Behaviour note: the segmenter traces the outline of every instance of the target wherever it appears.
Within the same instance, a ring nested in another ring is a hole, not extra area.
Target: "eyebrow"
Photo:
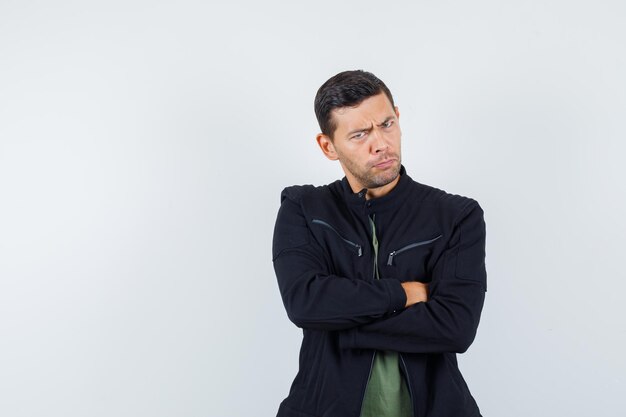
[[[373,127],[371,125],[368,127],[355,129],[347,133],[347,135],[348,137],[356,133],[364,131],[371,131]],[[393,117],[395,116],[388,116],[379,124],[376,125],[379,126],[380,126],[389,121],[395,118]]]

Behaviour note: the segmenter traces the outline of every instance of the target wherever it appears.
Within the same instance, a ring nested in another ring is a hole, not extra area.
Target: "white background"
[[[626,7],[622,1],[383,1],[233,2],[229,7],[205,1],[0,1],[0,416],[273,416],[295,376],[301,333],[286,317],[271,264],[271,238],[282,187],[302,183],[325,184],[343,176],[339,166],[325,159],[315,145],[314,92],[328,78],[341,70],[362,68],[377,74],[391,88],[401,112],[404,166],[415,180],[477,199],[485,209],[489,290],[476,342],[458,361],[484,416],[619,416],[624,412],[626,327],[624,248],[626,200],[623,183],[626,128]]]

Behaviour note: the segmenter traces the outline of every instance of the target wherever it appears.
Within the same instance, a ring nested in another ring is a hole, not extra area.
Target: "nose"
[[[372,150],[374,154],[376,154],[384,151],[388,148],[388,144],[384,137],[384,136],[378,129],[374,129],[372,133],[372,140],[373,138],[372,146]]]

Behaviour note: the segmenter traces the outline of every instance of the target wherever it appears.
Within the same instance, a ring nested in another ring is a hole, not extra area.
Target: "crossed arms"
[[[486,285],[485,258],[485,227],[482,208],[475,202],[466,206],[456,220],[445,250],[434,267],[429,287],[415,281],[402,282],[396,279],[384,279],[369,281],[329,274],[323,249],[310,238],[308,227],[298,205],[285,198],[279,212],[274,235],[273,260],[281,296],[289,318],[297,327],[337,332],[340,348],[366,348],[421,353],[444,352],[465,352],[474,339],[483,305]]]

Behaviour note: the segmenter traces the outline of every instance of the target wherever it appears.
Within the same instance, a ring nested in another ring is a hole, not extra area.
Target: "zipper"
[[[362,413],[364,401],[365,396],[371,375],[371,371],[372,373],[374,359],[376,355],[376,350],[372,355],[372,357],[369,371],[365,388],[363,391],[362,395],[361,404],[359,415],[361,417]]]
[[[332,226],[326,222],[318,219],[314,219],[313,218],[312,223],[317,224],[319,224],[328,228],[335,232],[342,240],[348,244],[356,249],[358,253],[358,256],[361,257],[362,255],[362,246],[349,240],[345,238]]]
[[[372,243],[374,255],[374,274],[373,279],[377,279],[377,260],[378,256],[377,245],[375,247],[373,242],[377,240],[375,233],[375,226],[374,222],[372,218],[368,216],[370,223],[372,227],[372,237],[373,235]],[[359,417],[362,415],[365,396],[367,389],[369,385],[371,375],[374,361],[377,351],[378,350],[374,350],[371,361],[369,371],[365,388],[362,394],[361,405],[359,415]]]
[[[413,243],[403,247],[403,248],[393,251],[390,253],[387,261],[387,266],[392,266],[393,264],[393,258],[397,255],[405,251],[413,248],[431,243],[437,240],[443,236],[441,235],[429,240]]]
[[[400,358],[404,368],[405,372],[405,377],[411,400],[412,409],[413,413],[412,413],[415,417],[415,407],[413,399],[413,395],[409,376],[408,369],[401,353],[397,353]]]
[[[377,239],[375,231],[375,225],[374,220],[372,217],[368,216],[372,230],[372,244],[374,251],[374,260],[373,275],[372,279],[375,280],[379,278],[378,263],[378,244],[377,242],[375,247],[374,245],[374,241],[378,242],[377,241]]]

